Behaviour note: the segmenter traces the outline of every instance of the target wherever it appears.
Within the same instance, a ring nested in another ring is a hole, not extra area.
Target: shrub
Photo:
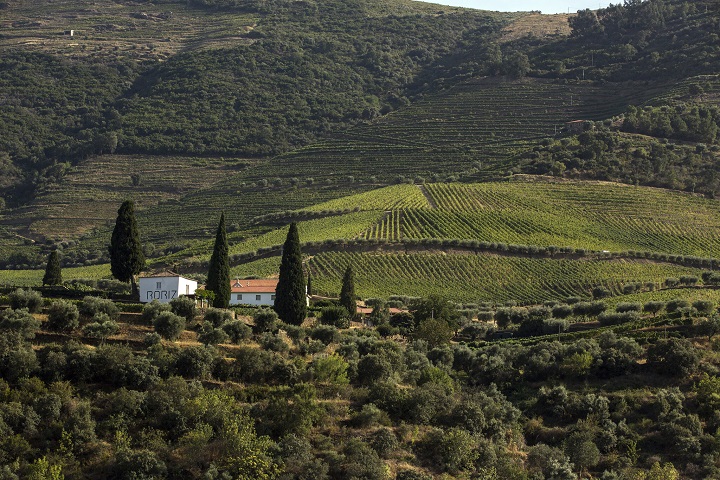
[[[194,300],[186,296],[181,296],[174,299],[170,302],[171,309],[174,314],[185,318],[186,321],[189,322],[193,321],[197,313],[196,305]]]
[[[604,287],[600,286],[593,288],[592,293],[593,298],[596,299],[600,299],[610,297],[613,293],[608,289]]]
[[[119,315],[119,310],[115,303],[110,300],[97,297],[86,296],[80,304],[79,309],[79,313],[87,317],[92,317],[99,313],[103,313],[112,319],[117,319]]]
[[[638,312],[633,310],[620,313],[618,312],[613,313],[611,312],[606,312],[599,315],[598,319],[601,325],[605,326],[608,325],[618,325],[620,324],[638,320],[640,318]]]
[[[696,348],[687,339],[681,339],[672,338],[659,340],[648,348],[647,355],[648,364],[660,374],[681,376],[691,374],[699,364],[700,354]]]
[[[690,303],[684,299],[675,299],[668,301],[665,307],[668,313],[673,313],[678,311],[684,308],[690,307]]]
[[[86,325],[83,329],[83,333],[85,336],[104,339],[119,332],[119,328],[118,324],[104,313],[98,313],[93,317],[92,322]]]
[[[285,342],[281,336],[268,332],[264,332],[260,337],[257,342],[262,346],[263,349],[271,351],[283,353],[289,351],[289,346]]]
[[[661,301],[648,301],[643,307],[643,311],[647,313],[652,313],[654,317],[666,306],[665,302]]]
[[[640,303],[632,302],[620,302],[616,308],[616,312],[621,313],[633,311],[636,312],[640,312],[643,308]]]
[[[204,319],[205,322],[211,324],[213,327],[218,328],[231,321],[234,320],[234,316],[230,310],[213,308],[208,308],[205,314]]]
[[[216,358],[216,351],[213,347],[203,346],[192,346],[194,347],[185,348],[180,351],[175,362],[175,369],[177,373],[185,377],[203,379],[209,377]]]
[[[370,445],[377,453],[382,458],[388,458],[392,452],[394,452],[399,446],[398,438],[392,430],[388,428],[381,428],[374,433],[371,438]]]
[[[351,425],[357,428],[367,428],[378,424],[383,425],[390,425],[391,423],[390,419],[387,413],[372,403],[364,404],[361,410],[353,415],[350,420]]]
[[[79,326],[79,312],[77,306],[70,302],[59,300],[61,301],[54,301],[48,309],[48,317],[47,328],[57,331],[67,332],[71,332]]]
[[[224,324],[222,328],[228,336],[231,342],[237,344],[244,340],[249,339],[252,333],[252,329],[241,320],[234,320]]]
[[[157,300],[153,300],[153,301],[144,305],[143,308],[141,317],[144,322],[148,324],[153,324],[158,315],[164,312],[171,312],[171,306],[166,303],[161,303]]]
[[[30,339],[34,338],[36,332],[40,326],[40,322],[26,309],[19,309],[15,310],[9,309],[8,310],[0,311],[0,330],[12,331],[17,333],[26,339]]]
[[[350,317],[348,311],[344,307],[338,306],[331,306],[322,309],[319,320],[323,325],[330,325],[339,328],[348,328],[350,325]]]
[[[273,310],[268,308],[264,308],[257,311],[254,316],[254,320],[257,332],[273,332],[277,331],[278,327],[278,317],[277,313]]]
[[[699,314],[703,315],[707,315],[711,314],[714,310],[715,306],[714,302],[707,300],[697,300],[693,302],[692,306],[696,309]]]
[[[573,314],[573,310],[572,306],[565,304],[561,304],[553,307],[552,310],[552,317],[559,319],[564,319],[569,317]]]
[[[146,478],[165,478],[167,472],[167,468],[164,462],[158,458],[156,454],[149,450],[132,451],[122,450],[117,455],[117,460],[113,468],[113,477],[122,480],[128,480]]]
[[[146,347],[150,347],[161,343],[162,337],[157,333],[156,332],[152,332],[145,335],[143,339],[143,342]]]
[[[337,329],[333,326],[329,325],[321,325],[311,330],[310,335],[312,339],[321,341],[324,345],[328,345],[337,341],[339,337],[339,333]]]
[[[430,458],[432,459],[435,466],[442,470],[454,475],[460,474],[462,472],[471,469],[474,463],[478,458],[480,454],[476,447],[476,441],[469,432],[458,428],[452,428],[446,431],[438,430],[430,432],[424,440],[422,445]]]
[[[198,336],[198,341],[206,345],[216,345],[221,343],[225,343],[229,338],[228,334],[221,328],[209,328],[204,331]]]
[[[9,294],[10,306],[12,310],[26,309],[31,313],[36,313],[40,312],[43,302],[42,297],[40,293],[31,289],[26,290],[18,289]]]
[[[154,327],[157,333],[166,339],[173,341],[177,339],[185,328],[186,323],[184,318],[171,312],[163,312],[157,316],[154,322]]]

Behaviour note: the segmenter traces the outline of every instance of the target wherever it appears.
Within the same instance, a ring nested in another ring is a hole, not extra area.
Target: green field
[[[4,270],[0,272],[0,285],[5,286],[42,286],[42,281],[44,274],[44,270]],[[63,280],[66,281],[77,279],[94,279],[111,278],[109,263],[87,267],[69,268],[62,269]]]
[[[314,279],[315,291],[327,294],[338,294],[342,275],[348,264],[354,267],[357,293],[364,298],[397,295],[424,296],[435,293],[462,302],[515,300],[524,303],[539,303],[546,300],[558,300],[577,295],[588,296],[594,286],[603,285],[618,294],[623,285],[635,281],[660,283],[668,277],[700,273],[693,269],[664,264],[611,260],[561,260],[514,257],[502,257],[491,255],[450,255],[439,253],[397,254],[369,254],[329,252],[313,256],[307,263]]]

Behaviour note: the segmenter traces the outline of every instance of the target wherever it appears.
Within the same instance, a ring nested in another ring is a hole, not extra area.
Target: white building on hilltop
[[[278,281],[277,279],[247,279],[239,280],[231,281],[231,292],[230,305],[237,305],[242,304],[246,305],[267,306],[274,306],[275,298],[275,293]],[[306,304],[309,305],[309,298],[306,297]]]
[[[165,272],[150,276],[139,277],[140,302],[147,303],[156,300],[162,303],[168,303],[172,300],[182,295],[194,295],[197,288],[197,282],[169,272]]]
[[[278,281],[277,279],[245,279],[243,280],[236,280],[231,282],[231,292],[230,305],[240,305],[238,304],[265,306],[273,306],[275,299],[275,292]]]

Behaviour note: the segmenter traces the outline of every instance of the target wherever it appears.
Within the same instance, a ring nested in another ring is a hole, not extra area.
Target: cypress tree
[[[224,213],[220,216],[213,252],[210,261],[206,289],[214,292],[213,307],[218,308],[227,308],[229,304],[231,292],[230,279],[229,254],[229,249],[225,224]]]
[[[43,278],[43,285],[50,285],[48,286],[58,285],[62,283],[62,274],[57,251],[54,251],[49,254],[44,277]]]
[[[357,311],[356,297],[355,292],[353,268],[349,265],[347,266],[343,279],[340,295],[340,305],[344,307],[348,311],[350,315],[355,315]]]
[[[275,300],[274,308],[283,322],[300,326],[306,317],[306,290],[305,279],[302,266],[302,257],[298,231],[295,223],[291,223],[283,249]]]
[[[142,250],[134,210],[134,203],[127,199],[120,207],[111,239],[109,250],[112,275],[120,281],[132,283],[133,294],[138,292],[135,280],[135,276],[139,274],[145,266],[145,257]]]

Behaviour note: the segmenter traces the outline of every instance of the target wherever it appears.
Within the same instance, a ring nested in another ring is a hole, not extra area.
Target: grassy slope
[[[560,300],[570,296],[588,296],[594,286],[604,285],[616,294],[620,292],[622,285],[633,282],[651,282],[659,284],[669,277],[700,274],[696,269],[640,261],[572,260],[539,259],[488,255],[433,253],[416,253],[406,254],[329,252],[314,255],[306,263],[313,276],[313,288],[317,294],[336,296],[339,292],[343,274],[348,264],[353,266],[357,294],[364,298],[395,295],[426,296],[430,294],[439,294],[455,301],[469,302],[488,301],[502,302],[512,300],[524,303],[540,303],[546,300]],[[232,271],[234,276],[274,274],[279,267],[279,256],[235,267]]]
[[[374,238],[386,240],[405,238],[464,238],[490,242],[565,246],[615,251],[644,250],[686,255],[713,256],[720,251],[715,233],[720,224],[716,201],[657,189],[587,182],[550,182],[520,176],[515,182],[468,184],[397,185],[317,204],[306,210],[318,212],[358,208],[357,212],[298,222],[303,242],[315,242],[331,239]],[[604,284],[618,294],[623,284],[635,281],[661,283],[665,278],[699,274],[699,270],[660,263],[632,260],[583,260],[512,257],[459,253],[431,251],[408,254],[374,252],[366,253],[320,252],[307,260],[319,292],[334,293],[346,265],[351,262],[358,273],[358,293],[363,296],[385,296],[393,294],[423,295],[438,292],[457,300],[516,300],[531,302],[588,294],[593,286]],[[241,233],[231,233],[231,253],[243,253],[283,243],[286,228],[275,228],[264,234],[247,238]],[[271,276],[277,273],[279,258],[274,257],[232,267],[233,276]],[[163,263],[176,264],[189,256],[206,261],[210,239],[190,249],[165,257]],[[40,281],[42,271],[9,274],[8,278],[24,284]],[[65,277],[83,276],[85,269],[78,269]]]

